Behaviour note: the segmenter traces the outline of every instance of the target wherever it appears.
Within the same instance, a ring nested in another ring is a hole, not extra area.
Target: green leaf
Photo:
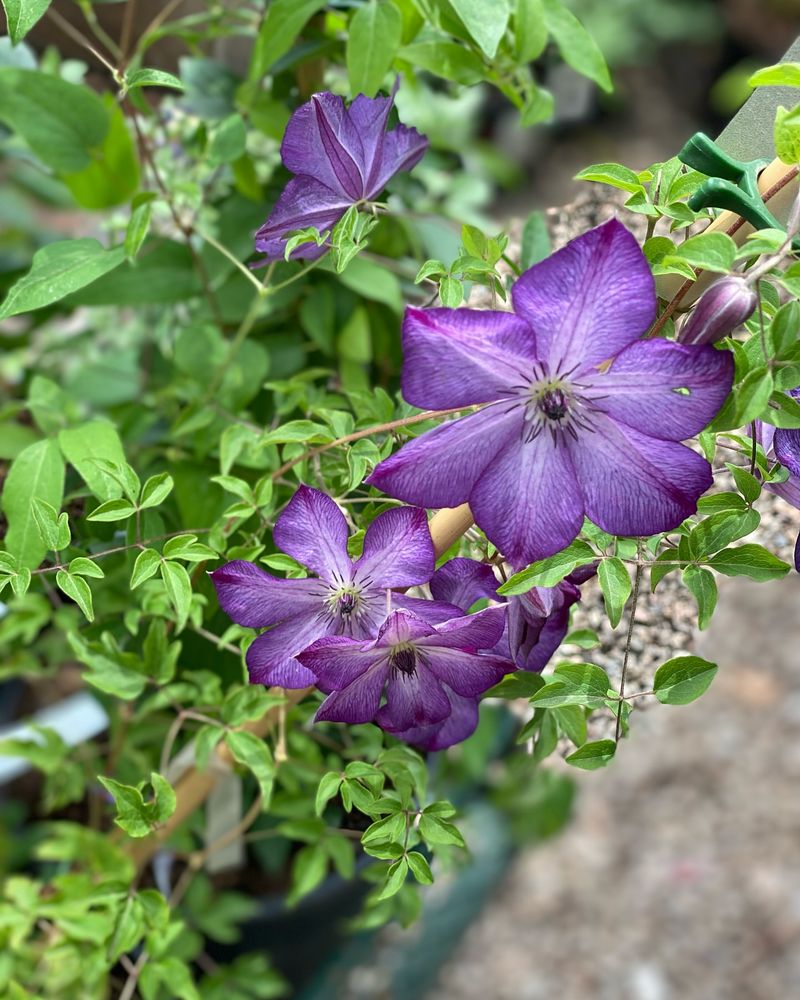
[[[51,0],[2,0],[6,15],[8,33],[15,46],[39,20],[50,6]]]
[[[105,522],[123,520],[133,515],[136,511],[136,507],[128,501],[120,498],[107,501],[99,505],[86,519],[90,521],[98,521]]]
[[[595,770],[605,766],[613,759],[616,751],[616,745],[614,741],[609,739],[605,739],[582,744],[580,748],[566,757],[565,762],[573,766],[586,770]]]
[[[138,253],[149,231],[152,214],[152,199],[141,202],[133,208],[126,230],[124,245],[125,254],[127,261],[134,262]]]
[[[156,823],[162,823],[171,817],[175,810],[177,802],[176,794],[170,783],[159,773],[153,772],[149,778],[154,791],[153,818]]]
[[[135,561],[130,580],[130,587],[132,591],[144,582],[152,577],[158,571],[161,561],[160,554],[153,549],[147,548],[140,552]]]
[[[139,506],[141,509],[158,506],[168,497],[174,487],[174,480],[168,473],[164,472],[148,478],[143,487],[139,501]]]
[[[733,476],[737,489],[748,503],[752,503],[760,496],[762,489],[760,481],[746,469],[727,463],[727,466]]]
[[[245,731],[232,730],[226,733],[225,742],[237,762],[245,766],[252,772],[258,783],[262,794],[262,809],[267,810],[270,804],[274,780],[275,768],[270,750],[266,742],[252,733]]]
[[[401,43],[402,27],[402,14],[389,0],[370,0],[367,4],[358,8],[350,21],[346,49],[346,59],[351,95],[362,93],[372,98],[380,87]]]
[[[642,190],[643,186],[635,172],[620,164],[610,162],[596,164],[585,168],[575,175],[574,179],[590,181],[601,183],[632,193]],[[670,240],[670,250],[672,245]]]
[[[315,802],[315,812],[317,816],[322,816],[327,804],[338,792],[342,779],[341,773],[332,771],[326,773],[321,779],[317,790]]]
[[[596,664],[586,663],[575,664],[563,663],[558,665],[553,674],[546,679],[546,683],[530,699],[531,706],[545,708],[553,708],[571,705],[577,705],[593,708],[598,708],[604,706],[609,697],[610,681],[605,671]]]
[[[389,867],[386,880],[380,892],[377,896],[377,900],[383,900],[391,897],[397,894],[404,884],[409,868],[408,862],[405,858],[401,858]]]
[[[83,679],[97,689],[118,698],[125,700],[136,698],[141,694],[147,683],[147,678],[138,670],[134,669],[135,657],[131,660],[123,655],[117,659],[112,659],[107,650],[99,643],[88,643],[76,632],[67,632],[67,638],[70,648],[78,660],[90,669],[83,674]]]
[[[446,36],[442,36],[442,40],[427,40],[405,45],[400,51],[399,55],[408,62],[441,77],[463,85],[469,86],[480,82],[484,76],[484,67],[479,57],[464,46],[448,40]]]
[[[685,656],[671,659],[656,670],[653,688],[657,699],[664,704],[682,705],[690,703],[702,695],[709,687],[717,671],[717,665],[696,656]]]
[[[689,536],[689,543],[692,553],[698,557],[706,556],[727,546],[732,542],[755,531],[760,522],[760,514],[751,508],[744,511],[720,511],[705,519],[692,530]]]
[[[434,878],[427,860],[421,853],[412,851],[406,857],[408,865],[417,882],[426,885],[433,884]]]
[[[250,80],[259,80],[271,68],[273,64],[291,48],[298,34],[312,16],[326,6],[327,0],[273,0],[268,7],[255,44],[249,76]]]
[[[596,559],[597,555],[587,543],[576,540],[565,549],[548,558],[535,562],[525,569],[515,574],[497,590],[500,595],[512,595],[524,593],[536,586],[553,587],[571,573],[577,566],[586,564]]]
[[[726,549],[712,557],[709,561],[710,567],[727,576],[746,576],[754,580],[761,581],[780,578],[786,575],[791,567],[761,546],[756,544],[746,544],[738,547]]]
[[[545,214],[538,210],[530,213],[524,225],[522,235],[520,257],[520,267],[525,270],[549,256],[551,249],[551,242]]]
[[[695,598],[698,608],[698,625],[700,630],[707,628],[717,603],[717,586],[713,573],[707,569],[690,565],[683,572],[683,581]]]
[[[86,618],[90,622],[94,621],[94,616],[91,590],[86,580],[63,570],[59,570],[56,575],[56,583],[60,590],[77,603]]]
[[[441,279],[439,287],[439,294],[442,305],[451,308],[456,308],[462,303],[464,296],[463,284],[457,279],[451,276],[447,276]]]
[[[663,259],[666,265],[675,258],[686,262],[695,267],[715,272],[728,273],[733,267],[737,250],[737,246],[731,237],[725,233],[703,233],[689,238],[675,248],[672,254],[668,255]]]
[[[618,557],[602,559],[598,569],[598,578],[605,601],[606,611],[612,628],[616,628],[620,621],[623,609],[631,593],[632,587],[628,571],[624,564]]]
[[[142,68],[132,71],[125,79],[125,87],[127,91],[142,87],[161,87],[174,89],[182,91],[186,89],[182,81],[171,73],[162,70],[147,68]]]
[[[34,253],[31,270],[11,287],[0,309],[0,319],[41,308],[59,301],[69,294],[88,285],[120,265],[124,261],[125,252],[123,247],[107,250],[95,240],[86,238],[53,242]]]
[[[7,67],[0,67],[0,119],[25,140],[32,150],[47,166],[64,173],[81,171],[90,165],[93,153],[103,142],[109,127],[109,115],[103,100],[89,87],[70,83],[56,76],[34,70]]]
[[[68,187],[79,206],[92,210],[100,210],[115,206],[127,201],[137,189],[139,182],[139,164],[134,142],[121,109],[108,93],[102,97],[108,111],[109,125],[102,143],[93,150],[90,164],[80,171],[62,173],[61,180]]]
[[[592,629],[586,628],[579,628],[569,632],[562,641],[562,644],[573,644],[578,646],[583,649],[590,649],[599,645],[600,641],[596,633]]]
[[[247,130],[243,118],[238,114],[233,114],[224,119],[216,126],[211,134],[207,152],[208,161],[210,166],[218,166],[224,163],[230,163],[237,159],[244,154],[246,147]]]
[[[800,87],[800,63],[794,62],[790,63],[781,63],[760,69],[750,76],[748,83],[750,87],[769,86],[777,86]]]
[[[183,628],[187,620],[191,605],[192,590],[190,577],[185,567],[177,562],[163,560],[160,565],[160,571],[170,602],[175,610],[177,618],[177,626],[179,631]]]
[[[796,112],[790,110],[780,105],[776,111],[776,116],[774,130],[774,137],[775,149],[778,157],[783,163],[793,166],[800,162],[800,124],[797,120]]]
[[[113,798],[117,811],[115,822],[123,831],[133,838],[142,838],[151,832],[152,826],[147,817],[147,808],[141,791],[133,786],[127,785],[99,774],[98,780]]]
[[[554,40],[564,61],[579,73],[593,80],[606,92],[611,92],[613,88],[607,65],[599,48],[591,36],[572,13],[558,0],[543,0],[546,27]]]
[[[511,13],[508,0],[494,0],[490,5],[483,0],[449,0],[449,4],[457,13],[470,35],[487,58],[491,61],[495,57],[499,44],[505,33]]]
[[[94,495],[101,501],[117,499],[122,495],[122,485],[100,464],[104,461],[122,465],[126,462],[122,443],[114,426],[106,420],[96,419],[72,428],[59,431],[58,440],[62,452],[67,461],[75,468]]]
[[[515,52],[518,62],[525,63],[533,61],[543,52],[547,42],[547,28],[545,22],[543,4],[542,0],[516,0],[516,7],[514,17]]]
[[[80,556],[72,559],[69,565],[69,572],[77,575],[100,579],[104,578],[105,574],[99,565],[91,559]]]
[[[322,844],[306,845],[299,850],[292,863],[292,881],[291,888],[286,898],[286,906],[293,906],[302,898],[310,893],[323,881],[328,869],[328,856]]]
[[[455,845],[463,848],[466,846],[462,835],[454,825],[439,817],[424,813],[420,816],[419,833],[427,843],[435,845]]]
[[[49,550],[57,552],[68,547],[71,539],[71,535],[68,523],[68,516],[66,512],[60,515],[57,510],[45,501],[35,497],[31,501],[34,518],[42,540],[47,546]]]
[[[47,546],[40,537],[30,499],[35,497],[48,503],[55,509],[60,509],[63,495],[64,473],[64,463],[57,444],[51,440],[42,440],[25,448],[10,465],[2,496],[2,507],[8,522],[5,543],[7,551],[17,558],[21,568],[34,569],[40,564],[47,551]]]

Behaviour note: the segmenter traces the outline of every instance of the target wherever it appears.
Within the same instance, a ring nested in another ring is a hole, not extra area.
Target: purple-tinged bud
[[[715,282],[702,294],[690,316],[683,322],[677,337],[678,342],[685,344],[711,344],[729,334],[750,317],[756,308],[758,299],[756,294],[743,277],[736,275],[729,275]]]

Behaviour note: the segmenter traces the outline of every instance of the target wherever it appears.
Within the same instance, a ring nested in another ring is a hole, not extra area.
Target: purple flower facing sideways
[[[427,583],[434,570],[434,550],[424,510],[400,506],[378,515],[366,531],[361,559],[353,561],[347,553],[348,528],[344,516],[332,499],[316,489],[301,485],[277,521],[272,535],[277,546],[319,576],[305,579],[277,579],[246,560],[234,560],[211,573],[221,607],[233,621],[245,627],[270,628],[254,640],[246,653],[250,682],[298,689],[315,683],[315,676],[294,657],[322,635],[347,635],[359,640],[375,636],[386,616],[387,590]],[[392,606],[410,608],[437,622],[459,615],[457,607],[392,593]]]
[[[314,674],[318,686],[329,695],[317,713],[315,721],[331,721],[355,724],[373,721],[398,738],[429,749],[441,749],[466,738],[477,724],[477,698],[515,667],[505,658],[480,652],[494,647],[504,632],[505,608],[497,605],[470,616],[456,618],[435,627],[409,611],[392,611],[374,640],[361,641],[343,636],[323,637],[299,655],[300,661]]]
[[[395,174],[412,169],[422,157],[428,145],[427,139],[414,129],[401,125],[387,132],[386,126],[397,88],[396,84],[390,97],[369,98],[359,94],[347,108],[342,98],[327,92],[317,94],[295,111],[287,126],[281,146],[283,164],[296,175],[286,186],[265,223],[256,234],[255,247],[270,259],[283,259],[286,234],[294,230],[316,227],[320,232],[334,225],[350,206],[374,200]],[[326,252],[326,247],[307,242],[293,251],[292,258],[317,258]]]
[[[504,633],[493,652],[508,657],[521,669],[538,672],[544,668],[566,635],[569,627],[570,609],[580,598],[580,592],[573,582],[566,579],[553,588],[536,587],[524,594],[509,597],[507,603],[507,624]],[[465,614],[478,599],[504,600],[496,594],[499,584],[490,566],[470,559],[458,557],[448,561],[436,571],[430,582],[431,592],[436,599],[457,605]]]
[[[796,508],[800,510],[800,430],[775,428],[771,425],[759,422],[758,435],[768,457],[777,459],[789,472],[789,478],[783,482],[772,482],[764,483],[764,488],[782,498]],[[794,553],[795,569],[800,573],[800,535],[798,535]],[[800,387],[787,393],[800,402]]]
[[[709,463],[680,442],[702,430],[718,411],[732,386],[732,355],[709,346],[688,346],[659,339],[639,340],[654,319],[656,299],[650,268],[634,237],[615,219],[581,236],[520,276],[512,290],[515,313],[439,308],[406,310],[403,332],[403,394],[408,403],[428,410],[480,406],[478,412],[443,424],[417,438],[378,465],[368,481],[390,495],[424,507],[454,507],[468,501],[477,523],[513,566],[521,566],[560,551],[577,536],[585,516],[613,535],[648,535],[672,529],[695,511],[697,500],[713,482]]]

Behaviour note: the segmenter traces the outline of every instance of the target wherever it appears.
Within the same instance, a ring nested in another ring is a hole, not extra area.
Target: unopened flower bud
[[[756,294],[743,277],[736,275],[729,275],[715,282],[702,294],[690,316],[683,322],[677,337],[678,342],[686,344],[707,344],[714,343],[730,333],[747,320],[755,310],[758,300]]]

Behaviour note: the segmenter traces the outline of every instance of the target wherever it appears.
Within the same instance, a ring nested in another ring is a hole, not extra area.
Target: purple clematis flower
[[[494,652],[512,659],[518,668],[538,672],[544,668],[568,632],[571,606],[580,600],[580,589],[572,582],[564,579],[554,588],[536,587],[524,594],[510,596],[507,601],[507,627]],[[496,594],[499,584],[490,566],[470,559],[458,557],[450,560],[437,570],[430,581],[431,592],[436,599],[457,605],[465,614],[478,599],[504,600]]]
[[[778,428],[759,421],[758,436],[768,457],[774,457],[789,471],[789,477],[783,482],[764,482],[764,488],[785,500],[796,508],[800,510],[800,430]],[[797,536],[794,553],[795,570],[800,573],[800,535]],[[787,393],[800,402],[800,388],[796,388]]]
[[[334,225],[350,206],[374,200],[396,173],[413,169],[428,147],[428,140],[414,129],[401,125],[387,132],[386,126],[397,88],[397,83],[390,97],[370,98],[359,94],[347,108],[342,98],[327,92],[317,94],[295,111],[287,126],[281,146],[283,164],[296,175],[286,186],[265,223],[256,234],[255,247],[270,259],[283,259],[287,232],[314,226],[321,231]],[[326,252],[327,247],[308,243],[294,249],[292,258],[317,258]]]
[[[392,496],[426,507],[454,507],[468,501],[477,524],[513,565],[520,566],[560,551],[577,536],[585,515],[606,531],[619,535],[648,535],[674,528],[695,511],[697,499],[713,483],[710,465],[680,442],[702,430],[719,410],[734,379],[732,355],[709,346],[686,346],[661,339],[639,340],[655,316],[655,290],[649,266],[633,236],[615,219],[581,236],[520,276],[513,289],[514,313],[439,308],[406,310],[403,332],[403,395],[414,406],[436,409],[481,406],[479,412],[443,424],[417,438],[379,464],[367,481]]]
[[[235,623],[248,627],[272,627],[251,643],[246,658],[251,682],[298,689],[315,683],[315,675],[295,659],[297,653],[322,636],[345,635],[362,640],[376,635],[387,614],[387,589],[425,584],[434,572],[434,550],[424,510],[401,506],[378,515],[366,531],[362,557],[354,562],[347,553],[348,527],[342,512],[331,498],[316,489],[301,485],[276,522],[273,534],[276,545],[319,576],[305,579],[277,579],[246,560],[234,560],[211,573],[221,607]],[[392,606],[407,608],[438,622],[459,615],[457,607],[392,593]]]
[[[438,749],[464,739],[472,732],[478,719],[476,699],[515,667],[505,658],[479,652],[494,647],[504,631],[505,607],[495,606],[470,616],[456,618],[435,627],[409,611],[391,612],[374,640],[361,641],[343,636],[331,636],[320,639],[298,655],[300,660],[315,676],[317,685],[329,695],[317,713],[315,721],[333,721],[353,724],[373,721],[400,739]]]

